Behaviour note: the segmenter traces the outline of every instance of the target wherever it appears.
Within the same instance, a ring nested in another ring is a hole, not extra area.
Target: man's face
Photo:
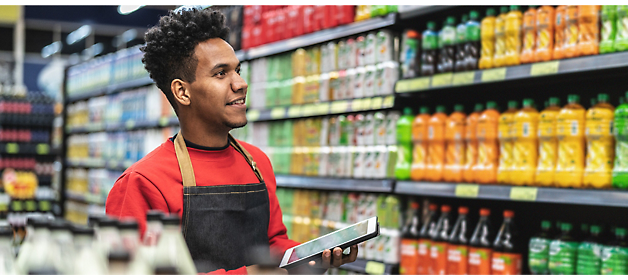
[[[196,81],[190,84],[191,100],[190,105],[194,115],[202,119],[209,129],[216,130],[228,130],[241,127],[247,124],[245,100],[248,85],[240,76],[240,62],[236,57],[233,49],[228,43],[219,38],[213,38],[198,44],[195,48],[195,55],[198,60],[196,71]]]

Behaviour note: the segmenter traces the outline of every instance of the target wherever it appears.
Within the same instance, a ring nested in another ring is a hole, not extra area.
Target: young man
[[[182,217],[182,231],[198,272],[220,274],[245,274],[268,273],[268,270],[261,271],[251,252],[270,251],[275,256],[281,256],[285,250],[300,243],[288,239],[276,193],[276,182],[268,157],[256,147],[230,137],[229,130],[247,125],[245,100],[247,92],[247,84],[240,76],[240,62],[236,57],[233,49],[225,40],[229,30],[224,24],[225,16],[217,11],[189,8],[171,12],[145,34],[146,45],[141,49],[144,53],[143,63],[152,78],[174,108],[182,130],[125,171],[113,186],[106,203],[106,214],[120,217],[131,216],[138,220],[142,236],[146,225],[146,211],[156,209],[169,213],[176,213]],[[325,251],[319,264],[309,264],[324,269],[355,261],[357,254],[357,246],[352,246],[349,255],[343,255],[340,247],[333,250],[333,263],[330,250]],[[285,269],[273,268],[270,273],[286,274]]]

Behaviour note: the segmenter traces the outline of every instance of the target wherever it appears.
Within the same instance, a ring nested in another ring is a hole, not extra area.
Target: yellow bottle
[[[523,99],[523,108],[514,115],[513,122],[515,139],[513,147],[513,169],[511,173],[511,183],[515,185],[533,185],[536,171],[538,147],[538,136],[537,132],[539,115],[537,110],[533,106],[534,101],[531,99]]]
[[[561,109],[557,116],[558,157],[555,174],[554,182],[556,187],[571,187],[578,188],[582,187],[582,182],[585,159],[585,139],[584,135],[585,121],[585,110],[579,103],[579,95],[569,95],[567,105]]]
[[[499,133],[498,135],[500,147],[499,162],[497,173],[497,182],[500,184],[512,184],[511,175],[513,164],[513,152],[514,136],[513,122],[514,116],[517,111],[517,101],[508,101],[508,110],[501,114],[499,118],[498,129]]]
[[[559,106],[559,99],[555,97],[550,97],[548,105],[541,113],[539,121],[538,130],[539,147],[537,169],[535,176],[535,185],[540,186],[554,186],[554,175],[556,166],[558,143],[556,129],[557,116],[561,108]]]
[[[614,156],[614,137],[611,128],[613,126],[614,112],[615,108],[608,103],[609,96],[606,94],[598,94],[598,103],[587,111],[586,116],[586,128],[585,132],[587,143],[587,148],[586,167],[584,171],[583,185],[587,187],[602,188],[610,188],[612,184],[612,175]]]
[[[496,20],[495,13],[495,9],[489,8],[486,12],[486,16],[481,22],[481,56],[478,64],[479,69],[487,69],[493,67],[493,60],[495,49],[495,24]]]
[[[505,25],[506,46],[504,63],[508,66],[520,64],[520,56],[522,45],[522,26],[523,16],[517,5],[512,5],[508,14],[506,18]]]
[[[500,13],[498,17],[496,17],[495,24],[495,49],[493,63],[493,67],[500,67],[505,66],[505,55],[506,45],[505,38],[506,40],[505,33],[505,23],[508,10],[508,7],[504,6],[500,8]]]

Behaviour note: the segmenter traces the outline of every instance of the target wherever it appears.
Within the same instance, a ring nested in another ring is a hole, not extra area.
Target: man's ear
[[[188,89],[189,88],[189,84],[180,79],[174,79],[171,83],[171,90],[173,94],[175,100],[180,104],[185,106],[189,106],[190,104],[190,93]]]

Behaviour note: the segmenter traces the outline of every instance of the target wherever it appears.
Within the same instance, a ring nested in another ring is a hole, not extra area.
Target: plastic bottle
[[[437,57],[438,49],[438,37],[435,31],[436,25],[433,21],[427,22],[427,29],[422,34],[421,66],[421,70],[420,72],[421,76],[430,76],[436,74],[436,67],[438,63]]]
[[[600,225],[592,225],[590,229],[590,236],[580,243],[577,252],[576,273],[579,275],[599,275],[601,266],[601,255],[602,251],[601,236],[602,233]]]
[[[13,231],[8,227],[0,227],[0,275],[11,275],[15,274],[15,269],[14,265],[15,261],[13,252],[12,247],[13,235]]]
[[[578,46],[578,56],[591,55],[595,55],[599,53],[599,27],[598,23],[600,19],[599,16],[599,5],[578,5],[578,26],[579,31]]]
[[[560,110],[557,117],[558,156],[554,181],[556,187],[571,187],[578,188],[582,186],[582,176],[584,169],[584,164],[585,140],[584,135],[585,113],[584,108],[578,103],[579,99],[579,95],[568,95],[568,104]]]
[[[522,263],[521,244],[519,244],[519,236],[513,220],[514,216],[514,212],[510,210],[504,210],[504,221],[499,230],[493,243],[492,264],[492,275],[520,275],[522,270]]]
[[[550,97],[547,108],[540,113],[538,129],[539,150],[538,151],[538,162],[535,177],[535,185],[540,186],[552,186],[554,183],[554,175],[556,166],[558,150],[558,144],[556,124],[557,122],[557,116],[561,108],[559,106],[559,99],[555,97]]]
[[[411,211],[411,215],[408,219],[402,230],[401,251],[401,256],[399,270],[401,275],[414,275],[418,274],[417,269],[419,264],[418,253],[418,246],[419,234],[421,229],[420,224],[420,218],[421,214],[420,212],[419,203],[413,201],[410,205]]]
[[[586,116],[586,129],[585,133],[587,142],[586,162],[586,166],[584,170],[583,183],[584,187],[605,188],[611,188],[612,184],[612,177],[614,154],[614,139],[612,130],[615,107],[608,103],[610,97],[606,94],[598,94],[598,103],[587,111]]]
[[[479,212],[480,216],[479,220],[474,230],[469,242],[469,251],[468,274],[473,275],[491,275],[491,270],[492,243],[495,234],[491,225],[489,217],[490,215],[490,209],[486,208],[481,208]]]
[[[425,179],[426,166],[427,162],[428,142],[428,122],[430,118],[429,112],[429,108],[425,107],[420,107],[420,114],[415,117],[412,126],[412,135],[413,147],[412,162],[410,178],[415,181],[420,181]]]
[[[496,23],[495,10],[489,7],[486,12],[486,17],[483,18],[481,22],[481,54],[478,67],[481,69],[488,69],[494,67],[495,43],[495,27]]]
[[[458,217],[449,235],[447,251],[447,262],[446,275],[468,275],[468,245],[471,231],[467,216],[469,208],[462,206],[458,208]]]
[[[599,53],[610,53],[615,52],[615,40],[617,32],[617,5],[603,5],[601,8],[601,34],[599,46]]]
[[[435,204],[430,204],[428,209],[429,209],[419,234],[418,249],[418,258],[417,275],[426,275],[430,274],[432,265],[431,256],[431,247],[432,241],[430,235],[430,233],[434,231],[436,227],[437,221],[438,216],[437,215],[438,206]]]
[[[481,26],[479,20],[479,16],[478,11],[472,10],[469,15],[470,20],[466,24],[466,35],[467,41],[465,45],[465,54],[466,56],[465,61],[467,66],[466,69],[469,70],[473,70],[478,69],[478,64],[480,56],[481,48]]]
[[[16,265],[16,270],[18,274],[27,274],[45,270],[49,272],[49,274],[57,274],[61,272],[62,266],[61,261],[57,254],[59,250],[56,250],[54,242],[51,237],[50,228],[49,230],[50,224],[48,220],[38,219],[33,222],[34,231],[31,249],[27,252],[21,252],[19,253]]]
[[[467,27],[466,23],[468,20],[468,15],[462,15],[460,23],[456,27],[455,53],[455,66],[454,68],[456,72],[459,72],[467,70],[466,57],[466,52],[465,47],[467,40]]]
[[[155,266],[173,266],[177,267],[180,274],[185,275],[192,275],[197,274],[197,272],[189,251],[180,229],[180,218],[175,214],[173,215],[169,215],[162,218],[163,227],[163,231],[156,248],[155,253]]]
[[[506,44],[505,59],[504,61],[506,66],[519,65],[520,63],[520,57],[522,45],[522,14],[517,5],[512,5],[508,14],[506,18],[505,24]]]
[[[495,50],[493,62],[493,67],[499,67],[506,66],[505,62],[506,46],[506,36],[505,25],[506,19],[508,12],[508,7],[503,5],[500,9],[500,14],[496,17],[495,24]]]
[[[564,58],[570,58],[575,57],[579,55],[578,46],[579,29],[578,20],[578,5],[568,5],[566,9],[565,24],[565,37],[564,41],[563,50]]]
[[[553,237],[552,226],[550,221],[544,220],[541,223],[541,232],[532,237],[529,242],[529,260],[528,258],[529,269],[532,274],[539,275],[544,275],[549,274],[549,270],[548,266],[549,262],[549,246],[551,241]]]
[[[478,147],[478,157],[476,165],[473,168],[475,183],[486,184],[496,183],[499,154],[498,129],[499,113],[496,109],[496,103],[492,101],[489,101],[485,110],[478,119],[477,131]]]
[[[440,59],[439,63],[437,67],[437,73],[445,73],[454,71],[455,57],[455,49],[456,37],[455,18],[451,16],[447,18],[446,23],[441,31],[441,36],[442,40],[439,55],[440,53]]]
[[[430,248],[430,255],[432,263],[430,275],[445,275],[447,264],[447,253],[448,239],[452,224],[450,213],[451,209],[449,205],[441,205],[441,214],[434,229],[430,234],[432,241]]]
[[[577,249],[579,245],[572,232],[572,223],[561,223],[561,237],[552,241],[550,244],[549,257],[549,272],[553,275],[574,275],[576,271]]]
[[[463,105],[457,103],[454,107],[454,112],[447,118],[445,128],[445,139],[446,143],[445,162],[443,173],[443,180],[447,182],[462,182],[462,170],[465,164],[465,143],[464,139],[465,135],[465,126],[466,116]]]
[[[566,21],[567,5],[561,5],[556,8],[555,13],[555,30],[553,59],[556,60],[561,59],[565,57],[565,49],[564,49],[566,37]]]
[[[412,78],[416,77],[418,73],[417,56],[419,52],[418,45],[419,47],[419,33],[413,30],[407,30],[404,34],[402,41],[402,47],[400,57],[401,70],[402,78]]]
[[[623,51],[628,50],[628,5],[617,5],[617,30],[614,47],[616,51]]]
[[[428,146],[427,161],[425,179],[429,181],[441,181],[443,178],[443,172],[445,160],[445,127],[447,116],[445,113],[445,107],[439,104],[436,108],[436,113],[432,116],[428,122]]]
[[[534,177],[536,172],[538,149],[538,135],[537,130],[538,126],[539,112],[533,107],[535,102],[531,99],[523,99],[523,108],[516,113],[513,119],[514,123],[514,130],[513,161],[513,170],[511,174],[511,182],[516,185],[533,185],[535,181]]]
[[[122,241],[120,237],[119,231],[117,227],[119,221],[109,217],[100,219],[99,224],[99,228],[97,241],[102,251],[106,255],[113,250],[116,250],[122,247]]]
[[[512,178],[511,174],[513,170],[513,165],[514,161],[513,154],[513,149],[515,140],[514,125],[514,117],[517,112],[518,102],[512,100],[508,102],[508,109],[499,116],[499,143],[500,147],[499,160],[499,165],[497,171],[497,182],[500,184],[512,184]]]
[[[612,181],[613,187],[624,189],[628,188],[628,114],[628,103],[624,102],[628,99],[626,99],[617,108],[614,115],[614,134],[616,143],[615,148],[615,159],[613,171],[613,177]],[[628,92],[626,92],[626,97],[628,98]]]
[[[537,33],[536,38],[536,47],[534,55],[534,61],[539,62],[544,61],[548,61],[552,59],[554,48],[554,35],[555,13],[555,9],[551,6],[546,5],[541,7],[537,10],[537,22],[536,29]]]
[[[537,6],[530,5],[528,10],[523,14],[523,44],[521,52],[521,63],[530,63],[535,61],[536,36],[537,32]]]
[[[130,254],[131,258],[135,256],[137,251],[139,247],[140,236],[138,230],[138,223],[134,220],[126,219],[119,222],[118,227],[123,248]]]
[[[473,182],[475,177],[472,168],[477,163],[478,151],[477,128],[477,123],[480,115],[483,109],[483,105],[479,103],[475,103],[474,112],[467,117],[465,121],[465,135],[464,139],[465,143],[465,163],[462,170],[462,178],[464,182]]]
[[[412,109],[408,107],[405,107],[402,115],[397,122],[397,147],[398,151],[394,174],[398,180],[407,180],[410,178],[410,174],[412,159],[412,125],[414,117],[412,113]]]
[[[75,254],[73,262],[73,270],[72,274],[77,275],[104,275],[107,271],[105,260],[102,255],[94,245],[94,236],[95,232],[93,228],[74,227],[72,231],[74,238],[74,248]]]
[[[60,263],[61,265],[58,272],[61,274],[70,274],[73,270],[73,262],[68,261],[74,259],[75,254],[73,244],[73,238],[71,230],[71,224],[63,220],[55,220],[50,223],[51,238],[55,246],[54,250],[60,260],[65,260]]]
[[[602,248],[601,265],[601,275],[624,275],[628,274],[628,242],[626,239],[626,229],[621,227],[615,227],[615,240],[614,240]]]

